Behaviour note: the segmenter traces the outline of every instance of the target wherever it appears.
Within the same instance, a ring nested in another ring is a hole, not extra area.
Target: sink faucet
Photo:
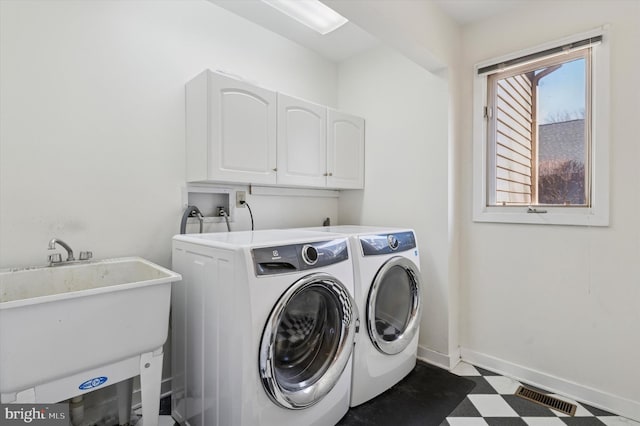
[[[74,256],[73,251],[68,244],[61,240],[56,238],[54,238],[49,241],[48,250],[54,250],[57,244],[63,247],[67,252],[67,257],[66,261],[73,261],[75,260]],[[61,261],[60,256],[54,257],[55,256],[50,254],[49,259],[51,263],[57,263]]]

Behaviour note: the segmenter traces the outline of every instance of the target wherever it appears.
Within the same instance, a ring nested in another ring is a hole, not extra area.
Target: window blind
[[[548,56],[572,51],[581,48],[585,48],[601,43],[604,36],[599,35],[593,37],[555,47],[519,57],[479,68],[477,72],[478,75],[501,71],[508,68]]]

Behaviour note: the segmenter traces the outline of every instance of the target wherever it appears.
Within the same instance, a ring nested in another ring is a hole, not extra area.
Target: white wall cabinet
[[[364,160],[365,156],[364,147],[365,137],[364,118],[358,117],[327,108],[327,186],[340,189],[358,189],[364,187]]]
[[[318,187],[325,188],[327,183],[326,154],[326,117],[327,111],[326,107],[278,93],[277,118],[278,122],[277,133],[277,183],[284,185]]]
[[[276,184],[276,93],[208,70],[187,83],[186,90],[187,182],[207,181],[264,184]]]
[[[303,100],[268,90],[207,70],[186,84],[187,182],[208,181],[335,189],[351,189],[364,188],[364,119]]]

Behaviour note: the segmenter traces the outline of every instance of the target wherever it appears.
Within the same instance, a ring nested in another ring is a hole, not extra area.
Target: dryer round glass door
[[[367,305],[367,328],[372,342],[379,351],[386,354],[393,355],[401,352],[410,344],[419,327],[421,304],[421,277],[418,267],[410,260],[404,257],[397,256],[390,259],[378,270],[370,289]]]
[[[265,326],[260,347],[259,365],[262,382],[267,393],[272,400],[281,406],[292,409],[300,409],[308,407],[318,402],[334,387],[346,366],[352,351],[357,317],[355,305],[351,296],[345,286],[335,278],[325,273],[315,273],[298,280],[284,293],[273,309]]]

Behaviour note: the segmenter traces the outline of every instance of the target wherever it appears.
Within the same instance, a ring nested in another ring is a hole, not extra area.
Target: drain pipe
[[[70,406],[70,423],[75,426],[79,426],[83,424],[84,420],[84,403],[83,396],[81,395],[73,398],[69,400]]]
[[[200,223],[199,232],[202,233],[203,231],[203,222],[204,218],[200,210],[195,206],[188,206],[183,214],[181,221],[180,230],[180,234],[186,234],[186,229],[187,221],[189,217],[197,217]]]

